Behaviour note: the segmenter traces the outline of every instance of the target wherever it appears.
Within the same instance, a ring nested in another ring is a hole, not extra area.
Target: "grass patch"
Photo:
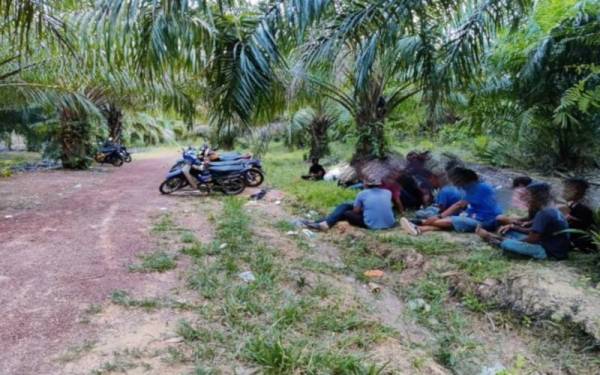
[[[174,231],[179,229],[175,223],[171,215],[169,214],[163,214],[154,225],[152,229],[153,234],[159,234],[171,231]]]
[[[457,261],[458,267],[469,275],[473,281],[480,283],[489,278],[499,279],[508,273],[511,266],[511,262],[503,257],[499,251],[494,252],[488,247],[483,248],[476,248],[474,253],[465,259]]]
[[[156,272],[162,273],[170,270],[176,268],[177,264],[175,260],[177,258],[168,254],[163,251],[157,251],[152,253],[137,255],[141,259],[141,263],[135,264],[129,266],[129,272],[141,272],[143,273]]]
[[[181,242],[188,244],[193,244],[198,242],[198,241],[196,237],[193,233],[189,232],[184,232],[181,237]]]
[[[425,236],[413,237],[407,235],[393,234],[382,234],[375,237],[380,242],[390,244],[405,249],[414,249],[424,255],[439,255],[451,253],[455,253],[465,247],[457,243],[449,241],[440,236],[434,234]]]
[[[240,361],[250,366],[260,366],[259,372],[277,374],[298,373],[374,373],[379,367],[367,363],[362,354],[370,351],[376,343],[392,335],[391,331],[368,318],[368,309],[356,302],[341,301],[339,291],[320,280],[313,288],[301,275],[309,268],[323,268],[324,274],[333,271],[327,263],[309,262],[303,258],[291,261],[282,257],[281,253],[256,241],[250,226],[250,218],[243,205],[244,201],[234,198],[224,198],[222,215],[215,216],[215,239],[208,245],[192,243],[181,251],[194,257],[194,268],[188,279],[188,287],[197,291],[203,297],[219,303],[208,303],[202,311],[202,321],[212,321],[211,326],[181,321],[175,330],[192,352],[190,358],[200,359],[205,363],[229,363]],[[251,271],[256,280],[247,283],[239,277],[240,272]],[[278,230],[287,231],[288,227],[281,222],[274,225]]]
[[[370,238],[358,239],[354,239],[347,237],[339,241],[343,249],[342,257],[348,271],[361,281],[366,282],[370,280],[364,276],[364,271],[375,269],[385,269],[399,272],[403,270],[404,265],[402,261],[394,258],[385,258],[374,253],[371,249],[373,243]]]
[[[14,152],[11,151],[7,152],[0,152],[0,177],[10,177],[12,174],[12,169],[15,168],[26,165],[26,164],[41,161],[41,156],[39,153],[31,152]]]
[[[303,151],[286,151],[282,145],[278,144],[272,148],[272,152],[269,152],[264,159],[265,168],[269,174],[269,183],[274,187],[290,194],[295,198],[297,206],[318,211],[322,214],[326,213],[342,203],[353,200],[358,192],[339,187],[335,182],[318,181],[320,182],[302,180],[300,176],[307,173],[309,165],[303,161]]]
[[[141,308],[150,311],[162,308],[168,308],[182,310],[191,310],[195,308],[195,306],[187,303],[168,298],[148,298],[138,299],[132,298],[125,290],[114,290],[110,296],[111,302],[118,305],[129,308]]]
[[[91,351],[95,346],[97,342],[90,340],[85,340],[83,343],[69,348],[65,353],[58,357],[58,361],[62,364],[75,361],[83,357],[87,353]]]

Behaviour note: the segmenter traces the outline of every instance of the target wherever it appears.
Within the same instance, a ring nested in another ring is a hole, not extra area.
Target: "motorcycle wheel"
[[[244,174],[245,184],[250,187],[256,187],[260,186],[263,182],[264,181],[264,177],[263,173],[259,170],[255,168],[253,168],[249,170]]]
[[[123,164],[123,158],[119,155],[118,157],[114,157],[111,162],[113,166],[118,167],[122,166]]]
[[[167,195],[172,193],[182,188],[185,184],[184,185],[184,180],[180,177],[175,177],[164,181],[159,187],[159,191],[163,194]]]
[[[235,178],[237,179],[231,179],[223,182],[222,186],[222,190],[225,195],[237,195],[243,192],[245,188],[245,183],[244,179],[240,178]]]
[[[124,160],[126,163],[130,163],[132,160],[132,158],[130,154],[126,154]]]

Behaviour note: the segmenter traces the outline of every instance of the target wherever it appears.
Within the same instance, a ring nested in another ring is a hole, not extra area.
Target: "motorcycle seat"
[[[218,173],[223,173],[240,172],[246,168],[244,165],[234,164],[232,165],[213,166],[209,166],[210,173],[211,172]]]
[[[212,167],[218,167],[236,165],[244,165],[248,163],[249,162],[245,159],[242,159],[238,160],[230,160],[218,161],[210,162],[209,166]]]

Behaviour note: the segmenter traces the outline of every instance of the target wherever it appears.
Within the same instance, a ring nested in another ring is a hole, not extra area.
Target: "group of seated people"
[[[483,181],[474,170],[460,166],[431,171],[409,160],[407,168],[401,173],[390,175],[383,179],[370,177],[363,180],[364,190],[359,193],[353,203],[345,203],[339,206],[328,216],[318,221],[304,221],[306,227],[317,230],[327,230],[340,221],[346,221],[355,226],[376,230],[388,229],[397,226],[395,211],[400,216],[407,210],[416,210],[413,218],[401,217],[399,224],[406,233],[416,236],[433,231],[448,231],[476,233],[483,239],[509,253],[540,259],[566,259],[570,250],[576,248],[585,251],[595,250],[595,245],[583,231],[588,231],[595,226],[593,210],[584,201],[589,185],[584,179],[571,178],[564,181],[563,197],[568,204],[561,206],[556,206],[551,186],[543,182],[536,182],[525,176],[513,179],[513,206],[525,209],[528,214],[524,217],[514,217],[504,214],[498,202],[495,189],[489,184]]]

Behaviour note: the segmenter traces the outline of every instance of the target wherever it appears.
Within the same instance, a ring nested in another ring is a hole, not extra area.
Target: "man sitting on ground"
[[[325,169],[319,163],[319,159],[317,158],[313,158],[312,160],[312,164],[309,170],[309,174],[307,175],[302,176],[303,179],[308,180],[322,180],[326,173]]]
[[[593,210],[585,203],[585,197],[590,185],[586,180],[579,178],[568,178],[563,183],[563,197],[567,202],[568,205],[562,209],[566,216],[570,228],[583,232],[588,232],[593,229],[595,225],[594,214]],[[594,251],[596,247],[590,237],[584,233],[576,232],[571,234],[572,247],[585,252]]]
[[[528,185],[526,196],[529,212],[534,214],[531,228],[512,223],[501,227],[499,231],[500,235],[493,234],[480,227],[475,231],[479,236],[492,244],[497,245],[506,252],[530,257],[541,260],[550,257],[558,260],[567,258],[570,244],[567,222],[561,212],[553,206],[553,202],[550,185],[543,183],[536,183]]]
[[[439,189],[435,197],[434,202],[431,206],[421,209],[415,213],[416,219],[411,221],[415,224],[421,225],[423,221],[437,215],[446,210],[456,203],[463,199],[464,192],[455,186],[449,183],[447,172],[440,170],[432,172],[429,178],[429,182],[434,189]],[[460,212],[455,213],[457,216]]]
[[[520,176],[513,179],[512,185],[513,192],[511,200],[511,207],[524,211],[527,211],[529,206],[527,201],[528,197],[527,187],[534,182],[529,176]],[[527,216],[518,218],[505,215],[500,215],[496,218],[499,225],[515,224],[521,226],[530,226],[535,212],[528,212]]]
[[[355,226],[376,230],[387,229],[395,226],[395,220],[392,208],[392,200],[391,191],[381,188],[381,181],[378,179],[371,178],[364,181],[365,189],[358,194],[354,203],[346,203],[339,206],[328,216],[324,219],[313,222],[305,222],[304,224],[309,228],[317,230],[327,230],[340,221],[346,221]]]
[[[412,235],[418,235],[424,232],[433,231],[453,230],[459,232],[474,232],[479,225],[485,229],[494,230],[497,226],[496,217],[501,214],[501,210],[497,202],[495,192],[492,186],[480,180],[476,172],[468,168],[456,167],[453,171],[450,177],[454,185],[465,191],[464,199],[456,203],[438,215],[424,221],[420,227],[412,223],[407,218],[402,218],[400,222],[404,230]],[[464,210],[466,211],[459,216],[453,216],[458,212]]]

